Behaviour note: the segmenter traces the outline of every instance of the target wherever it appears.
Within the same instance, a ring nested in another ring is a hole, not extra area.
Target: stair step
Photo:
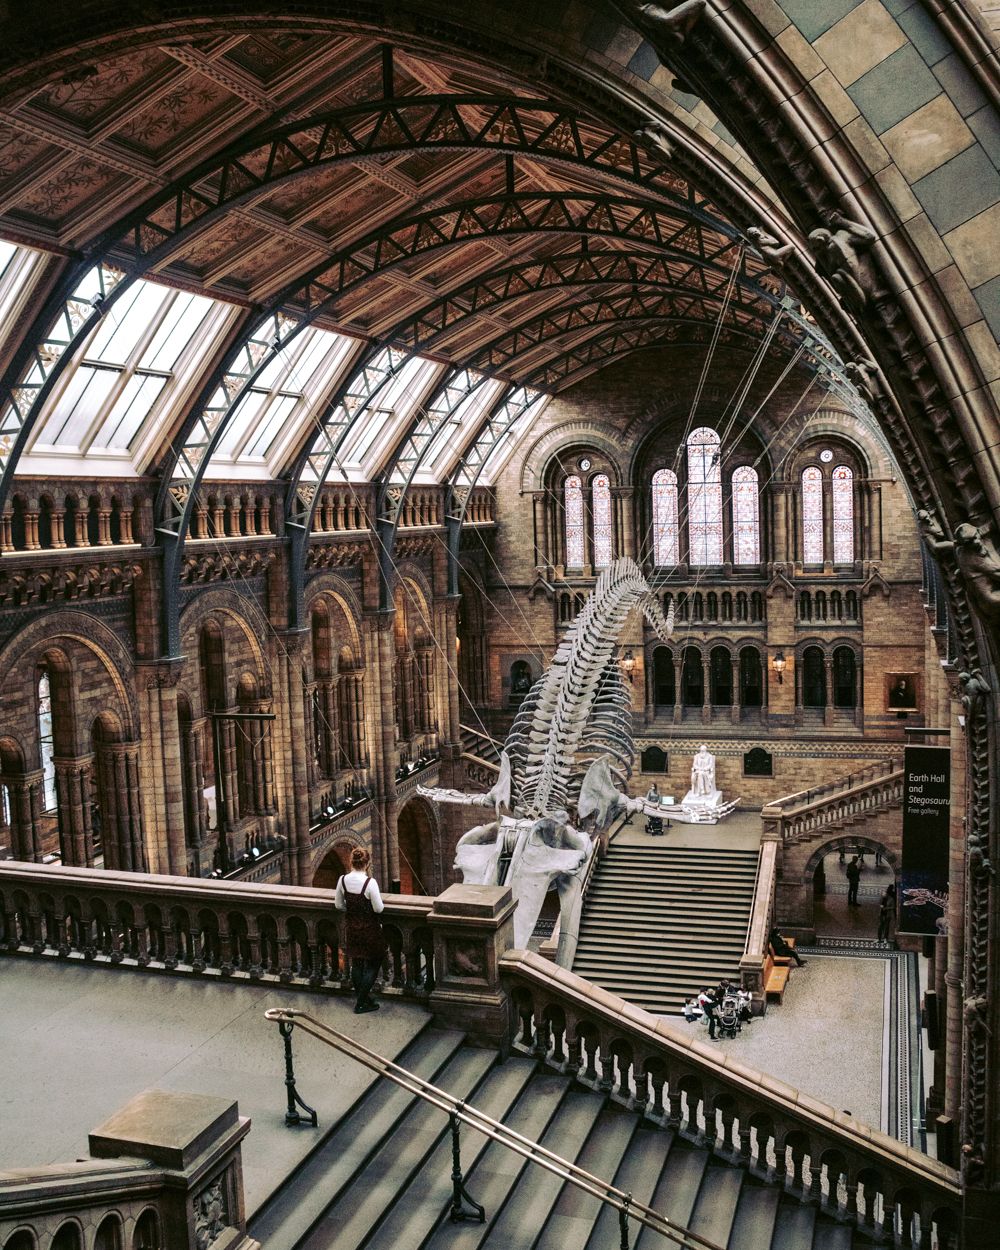
[[[651,1202],[657,1181],[671,1149],[673,1134],[669,1131],[649,1129],[641,1125],[634,1136],[629,1150],[612,1180],[617,1188],[632,1195],[634,1200],[645,1205],[655,1205]],[[618,1212],[603,1202],[584,1250],[605,1250],[620,1244]]]
[[[593,1129],[576,1160],[580,1167],[601,1179],[614,1178],[638,1128],[639,1118],[612,1103],[602,1109]],[[604,1204],[597,1198],[567,1183],[563,1187],[534,1250],[563,1250],[584,1245]]]
[[[690,1227],[693,1213],[708,1162],[708,1152],[679,1142],[675,1142],[658,1179],[649,1205],[673,1222],[684,1227]],[[634,1241],[634,1250],[648,1250],[670,1244],[658,1234],[644,1227]]]
[[[392,1206],[397,1196],[419,1172],[447,1129],[447,1119],[439,1109],[419,1101],[365,1165],[363,1186],[352,1185],[329,1204],[301,1244],[305,1250],[357,1250]],[[434,1083],[459,1098],[468,1100],[496,1061],[494,1053],[464,1048],[452,1058]]]
[[[542,1228],[564,1183],[560,1178],[533,1165],[528,1165],[483,1244],[485,1250],[528,1250],[537,1242],[538,1230]],[[569,1096],[542,1139],[542,1144],[571,1162],[575,1162],[595,1125],[602,1107],[601,1101],[590,1092],[577,1091]]]
[[[473,1250],[487,1244],[529,1249],[537,1234],[538,1226],[526,1221],[519,1234],[530,1233],[529,1240],[488,1242],[499,1222],[504,1221],[506,1235],[517,1229],[519,1221],[504,1220],[508,1204],[515,1194],[527,1195],[532,1187],[542,1185],[546,1174],[518,1154],[497,1143],[490,1143],[471,1170],[466,1164],[466,1185],[472,1197],[486,1209],[488,1223],[452,1224],[439,1204],[436,1209],[440,1221],[427,1244],[428,1250]],[[572,1138],[558,1133],[557,1124],[571,1125],[578,1119],[586,1134],[600,1109],[600,1100],[589,1100],[586,1094],[571,1089],[564,1077],[544,1072],[532,1080],[525,1093],[504,1121],[509,1128],[532,1140],[540,1140],[550,1149],[572,1154]],[[391,1250],[402,1245],[417,1246],[422,1244],[407,1229],[405,1241],[387,1242],[379,1250]],[[448,1180],[451,1168],[444,1168],[443,1179]],[[522,1177],[530,1181],[530,1186],[519,1186]],[[450,1181],[446,1188],[450,1197]]]
[[[730,1244],[743,1184],[743,1173],[735,1167],[710,1165],[706,1170],[698,1196],[698,1200],[691,1218],[690,1226],[692,1230],[709,1241],[723,1247]]]
[[[780,1196],[780,1192],[777,1188],[749,1182],[745,1180],[742,1189],[728,1245],[741,1250],[771,1250],[772,1239]]]
[[[808,1250],[812,1247],[817,1215],[816,1208],[801,1205],[793,1200],[783,1203],[779,1203],[770,1250]]]
[[[416,1103],[416,1097],[387,1081],[377,1081],[317,1143],[315,1148],[250,1220],[251,1235],[271,1250],[287,1250],[296,1245],[335,1197]],[[464,1035],[457,1031],[426,1027],[396,1059],[398,1063],[435,1084],[439,1074],[460,1050]]]
[[[399,1195],[389,1213],[365,1244],[365,1250],[396,1250],[400,1246],[453,1245],[438,1227],[444,1215],[445,1229],[475,1228],[481,1237],[487,1225],[451,1225],[445,1214],[451,1203],[452,1146],[449,1130],[429,1157],[420,1173]],[[534,1060],[518,1059],[506,1063],[491,1072],[472,1101],[477,1108],[528,1137],[537,1138],[565,1096],[569,1085],[555,1077],[539,1077]],[[478,1169],[493,1150],[504,1149],[491,1144],[485,1136],[464,1125],[461,1129],[461,1158],[468,1190],[473,1199],[486,1207],[488,1220],[496,1211],[482,1195],[477,1181]],[[520,1157],[503,1150],[514,1161]]]
[[[846,1225],[818,1220],[814,1235],[812,1250],[851,1250],[853,1239],[853,1230]]]

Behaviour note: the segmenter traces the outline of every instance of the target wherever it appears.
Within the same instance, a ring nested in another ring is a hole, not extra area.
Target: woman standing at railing
[[[347,956],[351,963],[351,976],[356,995],[355,1013],[360,1014],[379,1010],[379,1004],[371,998],[371,992],[386,953],[386,945],[379,914],[385,909],[378,885],[370,873],[370,855],[364,848],[356,847],[351,854],[351,871],[341,876],[336,889],[335,905],[338,910],[346,913],[344,943]]]

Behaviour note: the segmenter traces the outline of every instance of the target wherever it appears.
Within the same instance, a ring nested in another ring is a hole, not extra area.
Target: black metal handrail
[[[633,1199],[632,1195],[597,1177],[422,1078],[300,1010],[289,1008],[270,1008],[265,1011],[265,1018],[279,1024],[286,1049],[290,1110],[295,1110],[290,1099],[295,1080],[290,1065],[291,1030],[296,1026],[447,1114],[451,1123],[453,1154],[451,1218],[456,1221],[471,1218],[485,1221],[485,1212],[466,1193],[460,1163],[458,1128],[459,1121],[618,1211],[622,1250],[628,1250],[628,1219],[667,1237],[684,1250],[723,1250],[719,1245],[670,1220],[659,1212]]]

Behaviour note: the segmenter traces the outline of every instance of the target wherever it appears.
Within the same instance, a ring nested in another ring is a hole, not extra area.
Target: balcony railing
[[[903,768],[899,758],[888,758],[874,763],[839,780],[794,794],[767,804],[761,813],[765,834],[769,832],[786,842],[800,840],[822,830],[842,825],[899,804],[902,798]]]

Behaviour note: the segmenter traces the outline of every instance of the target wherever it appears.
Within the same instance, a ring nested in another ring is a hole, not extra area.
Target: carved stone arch
[[[411,883],[412,889],[403,889],[404,893],[435,895],[445,888],[447,866],[443,854],[443,835],[438,805],[427,801],[418,795],[412,795],[400,804],[396,829],[400,858],[400,870],[403,881]]]
[[[312,607],[321,601],[337,610],[347,630],[348,638],[337,649],[333,659],[338,663],[346,644],[351,650],[351,668],[363,668],[367,666],[366,636],[361,627],[363,612],[355,591],[344,578],[333,572],[321,572],[308,583],[304,595],[304,620],[311,621]]]
[[[882,858],[889,864],[897,879],[901,865],[900,856],[883,843],[865,834],[849,833],[830,838],[815,849],[802,868],[801,879],[804,884],[811,885],[816,869],[825,857],[832,852],[838,852],[842,849],[861,848],[872,853],[881,852]]]
[[[0,653],[0,688],[8,688],[12,675],[17,674],[26,657],[38,648],[39,655],[47,649],[58,648],[59,638],[69,639],[87,649],[101,661],[109,676],[119,701],[124,729],[130,741],[138,738],[140,719],[135,691],[134,662],[119,638],[101,621],[83,612],[61,610],[54,613],[48,613],[22,628]]]
[[[619,458],[621,453],[621,431],[609,423],[579,418],[565,422],[541,434],[525,451],[521,472],[520,490],[522,494],[544,489],[548,470],[554,458],[565,449],[578,444],[588,444],[599,449],[611,463],[619,466],[619,480],[622,480]]]
[[[341,871],[349,871],[351,854],[354,849],[359,847],[371,851],[370,840],[364,838],[353,827],[337,831],[336,838],[316,850],[310,868],[310,885],[314,888],[333,889]]]
[[[433,588],[426,572],[411,560],[397,562],[393,589],[401,589],[406,599],[409,619],[414,627],[419,624],[433,637],[434,633],[433,611],[434,599]]]
[[[224,617],[232,621],[241,632],[255,661],[263,697],[269,697],[271,684],[270,669],[267,655],[261,640],[269,637],[271,629],[262,611],[252,602],[228,587],[217,587],[204,590],[183,611],[180,620],[181,638],[190,631],[192,637],[199,637],[203,627],[210,618]]]
[[[776,480],[794,485],[799,481],[801,470],[807,465],[815,462],[822,443],[829,443],[834,451],[834,463],[839,463],[836,450],[838,445],[856,460],[859,472],[862,476],[888,478],[899,474],[900,470],[891,450],[874,422],[869,426],[864,426],[854,414],[833,408],[823,408],[809,421],[808,436],[791,439],[785,446],[775,446]]]

